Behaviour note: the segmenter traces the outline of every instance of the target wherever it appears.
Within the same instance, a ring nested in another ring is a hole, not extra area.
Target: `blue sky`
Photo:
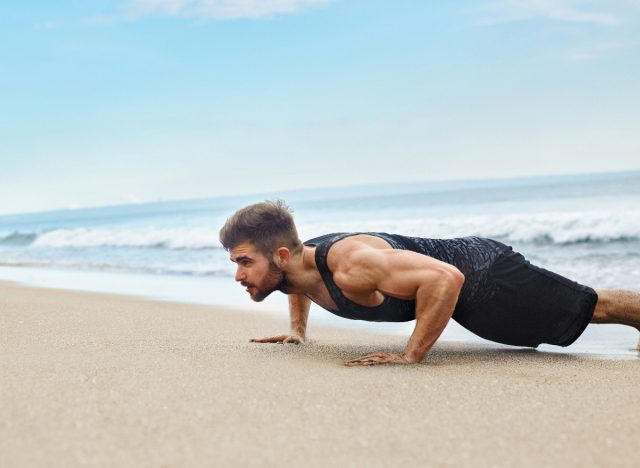
[[[0,65],[0,213],[4,213],[353,184],[517,176],[640,169],[640,1],[634,0],[594,2],[555,0],[429,2],[424,0],[112,0],[90,1],[70,0],[23,2],[12,0],[0,4]]]

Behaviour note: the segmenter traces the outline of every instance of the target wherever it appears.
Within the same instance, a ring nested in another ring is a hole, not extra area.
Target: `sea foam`
[[[495,238],[503,241],[559,245],[575,243],[622,241],[640,241],[640,210],[617,210],[619,211],[543,212],[538,213],[448,217],[444,218],[424,217],[376,219],[372,214],[369,219],[337,222],[318,222],[299,226],[300,237],[305,239],[332,232],[369,232],[382,231],[422,237],[445,238],[468,236],[478,236]],[[134,248],[154,248],[176,250],[221,249],[218,239],[218,227],[136,228],[90,228],[56,229],[45,232],[12,232],[0,237],[0,246],[20,246],[32,249],[49,248],[125,247]]]
[[[383,231],[419,237],[446,238],[469,236],[477,236],[495,238],[505,241],[550,244],[567,244],[585,242],[600,242],[640,240],[640,210],[627,210],[610,212],[599,211],[574,213],[560,212],[547,212],[490,216],[472,216],[441,218],[423,218],[375,220],[356,222],[326,223],[304,226],[300,232],[307,237],[314,237],[327,232],[337,232],[356,231],[360,232]]]
[[[39,235],[29,247],[34,248],[46,247],[50,248],[71,247],[85,248],[90,247],[129,247],[152,248],[181,249],[204,249],[219,248],[217,233],[214,229],[200,228],[165,228],[159,229],[151,228],[103,229],[88,229],[84,228],[55,230]]]

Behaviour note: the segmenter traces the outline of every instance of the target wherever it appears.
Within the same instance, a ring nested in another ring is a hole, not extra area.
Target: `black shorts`
[[[461,313],[454,314],[454,318],[464,327],[483,338],[508,345],[537,347],[541,342],[560,346],[567,346],[574,342],[583,332],[592,318],[598,298],[596,293],[593,289],[570,280],[557,274],[531,264],[520,254],[508,248],[498,255],[490,267],[485,279],[488,294],[479,302],[466,305]]]

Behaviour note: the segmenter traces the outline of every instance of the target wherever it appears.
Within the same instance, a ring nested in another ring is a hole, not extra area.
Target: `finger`
[[[370,365],[370,364],[360,361],[348,361],[350,362],[345,362],[344,365],[348,367],[363,366]]]
[[[365,356],[361,358],[345,362],[344,364],[348,366],[365,365],[372,365],[388,363],[392,363],[399,362],[396,355],[391,354],[383,352],[378,352],[373,354]]]
[[[284,336],[277,336],[273,337],[268,337],[257,339],[251,339],[250,342],[265,343],[277,343],[281,342],[284,338]]]
[[[362,357],[365,358],[374,359],[381,358],[385,358],[389,356],[389,354],[384,352],[378,352]]]
[[[352,363],[363,362],[367,360],[372,358],[372,356],[370,355],[347,361],[347,363]]]
[[[372,364],[408,364],[408,362],[401,357],[396,355],[391,354],[383,357],[372,358],[368,361]]]
[[[385,358],[388,357],[388,354],[383,352],[378,352],[368,355],[364,356],[360,358],[349,361],[347,362],[354,362],[366,360],[377,360],[381,358]]]
[[[344,364],[348,366],[363,365],[370,365],[388,362],[388,361],[381,358],[371,357],[369,358],[364,358],[348,361]]]
[[[356,366],[368,366],[380,364],[384,363],[386,361],[365,360],[353,360],[355,361],[351,361],[345,362],[345,366],[351,367]]]
[[[371,358],[367,356],[357,359],[353,359],[349,361],[348,361],[344,364],[361,364],[369,361]]]

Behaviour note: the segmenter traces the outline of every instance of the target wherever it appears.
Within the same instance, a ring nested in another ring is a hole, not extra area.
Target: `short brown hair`
[[[237,211],[228,219],[220,231],[220,241],[227,252],[243,242],[250,242],[264,255],[268,257],[279,247],[286,247],[294,253],[303,248],[298,236],[291,210],[282,199],[249,205]]]

